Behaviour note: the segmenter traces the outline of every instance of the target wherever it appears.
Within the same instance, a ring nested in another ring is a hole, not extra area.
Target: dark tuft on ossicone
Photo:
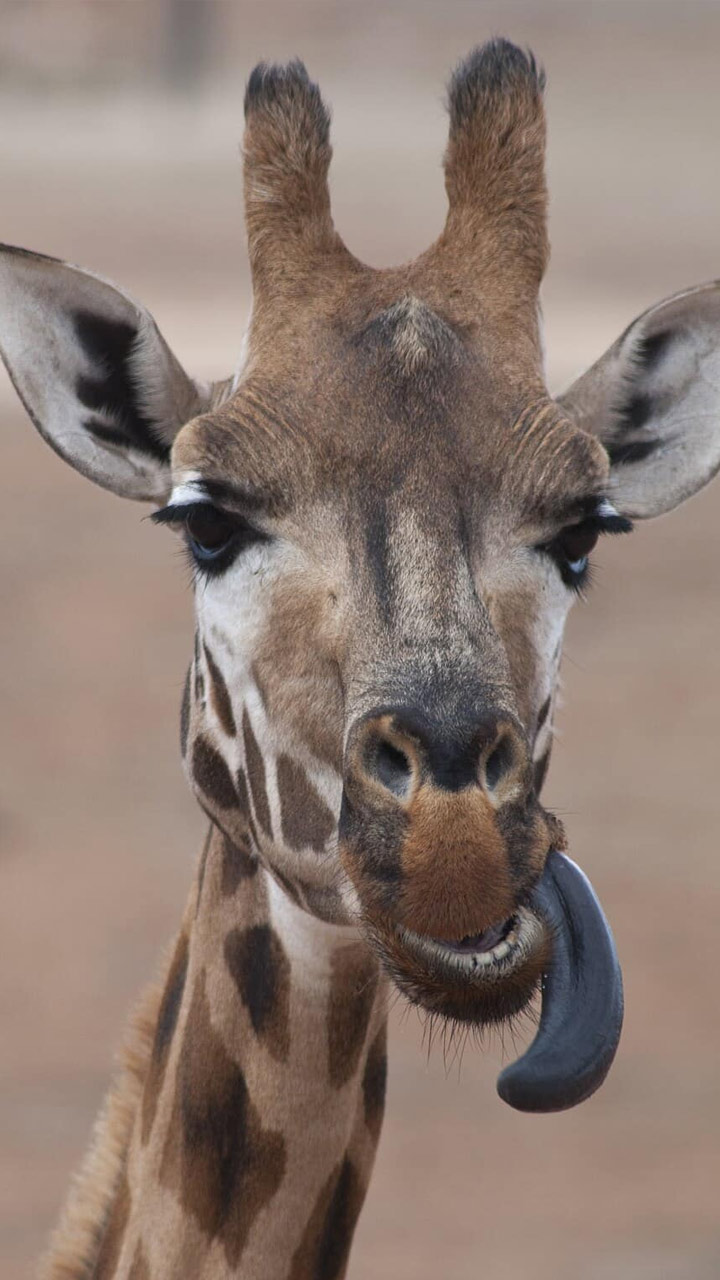
[[[456,68],[451,78],[448,90],[448,106],[452,129],[462,127],[483,105],[487,98],[512,95],[524,90],[537,98],[541,96],[545,86],[545,72],[538,65],[532,52],[523,50],[506,39],[496,38],[474,49]]]
[[[445,162],[445,175],[449,206],[446,234],[452,240],[454,254],[474,264],[479,274],[503,272],[503,290],[514,279],[519,290],[528,289],[530,297],[537,289],[547,263],[549,248],[547,238],[547,196],[545,178],[545,123],[542,92],[545,80],[532,55],[503,39],[495,39],[472,51],[453,73],[448,90],[450,125]]]
[[[320,144],[326,144],[329,138],[330,114],[322,98],[318,85],[311,80],[303,63],[297,58],[286,64],[272,64],[261,62],[252,71],[247,83],[244,100],[244,110],[246,118],[257,111],[287,114],[302,117],[305,127]]]
[[[246,221],[255,300],[261,305],[262,295],[275,298],[290,286],[306,288],[316,276],[318,256],[343,262],[346,254],[332,224],[327,176],[331,156],[330,133],[330,114],[315,83],[311,81],[302,62],[295,60],[284,65],[260,63],[249,76],[245,95],[244,174]]]

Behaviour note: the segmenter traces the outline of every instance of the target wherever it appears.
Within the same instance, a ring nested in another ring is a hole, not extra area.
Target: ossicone
[[[450,210],[444,240],[473,260],[478,271],[491,272],[499,265],[513,267],[516,276],[537,287],[545,268],[547,256],[545,158],[544,75],[532,55],[504,39],[495,39],[472,51],[452,73],[448,93],[450,128],[444,168]]]
[[[284,65],[258,64],[249,77],[245,93],[244,178],[248,245],[255,290],[276,292],[317,266],[318,256],[346,253],[332,225],[327,177],[331,156],[329,111],[316,84],[311,80],[302,62],[296,59]]]

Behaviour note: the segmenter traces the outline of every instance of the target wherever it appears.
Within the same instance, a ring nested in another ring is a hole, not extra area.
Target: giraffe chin
[[[622,977],[611,931],[591,884],[577,865],[555,849],[548,856],[544,871],[522,907],[504,924],[459,944],[426,937],[388,922],[371,924],[371,935],[396,985],[412,1003],[453,1021],[482,1027],[501,1024],[522,1012],[539,988],[543,996],[538,1031],[525,1054],[501,1073],[497,1090],[502,1099],[519,1111],[548,1112],[568,1109],[589,1097],[604,1082],[616,1054],[622,1027],[623,1013]]]

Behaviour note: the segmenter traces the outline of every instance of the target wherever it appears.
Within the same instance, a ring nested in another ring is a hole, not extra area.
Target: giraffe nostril
[[[374,743],[366,760],[367,772],[397,797],[403,798],[409,793],[413,771],[410,761],[404,752],[386,740]]]
[[[507,734],[503,734],[485,761],[483,772],[484,784],[489,791],[493,791],[499,784],[513,769],[515,762],[515,750],[511,737]]]

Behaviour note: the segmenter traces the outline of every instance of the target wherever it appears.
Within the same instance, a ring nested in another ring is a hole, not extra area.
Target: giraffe
[[[154,521],[183,540],[195,579],[196,634],[180,712],[184,769],[210,825],[179,933],[160,982],[145,994],[133,1020],[122,1062],[41,1274],[53,1280],[221,1280],[332,1280],[344,1276],[383,1121],[388,993],[395,989],[430,1014],[472,1027],[503,1023],[543,994],[539,1030],[528,1051],[500,1075],[499,1094],[518,1109],[554,1111],[586,1099],[606,1077],[621,1033],[622,986],[611,934],[589,883],[566,855],[563,826],[539,801],[551,749],[554,700],[566,613],[587,582],[589,556],[598,538],[670,510],[703,486],[720,466],[718,407],[720,286],[691,288],[645,311],[564,395],[552,399],[544,382],[539,291],[547,260],[543,77],[532,56],[499,38],[473,51],[451,76],[445,175],[449,214],[437,241],[413,263],[380,271],[361,264],[333,229],[328,192],[329,112],[301,62],[255,68],[247,82],[243,180],[254,305],[238,371],[224,382],[207,385],[186,375],[146,310],[106,280],[57,260],[6,246],[0,253],[0,347],[11,378],[35,426],[61,457],[101,487],[155,505]]]

